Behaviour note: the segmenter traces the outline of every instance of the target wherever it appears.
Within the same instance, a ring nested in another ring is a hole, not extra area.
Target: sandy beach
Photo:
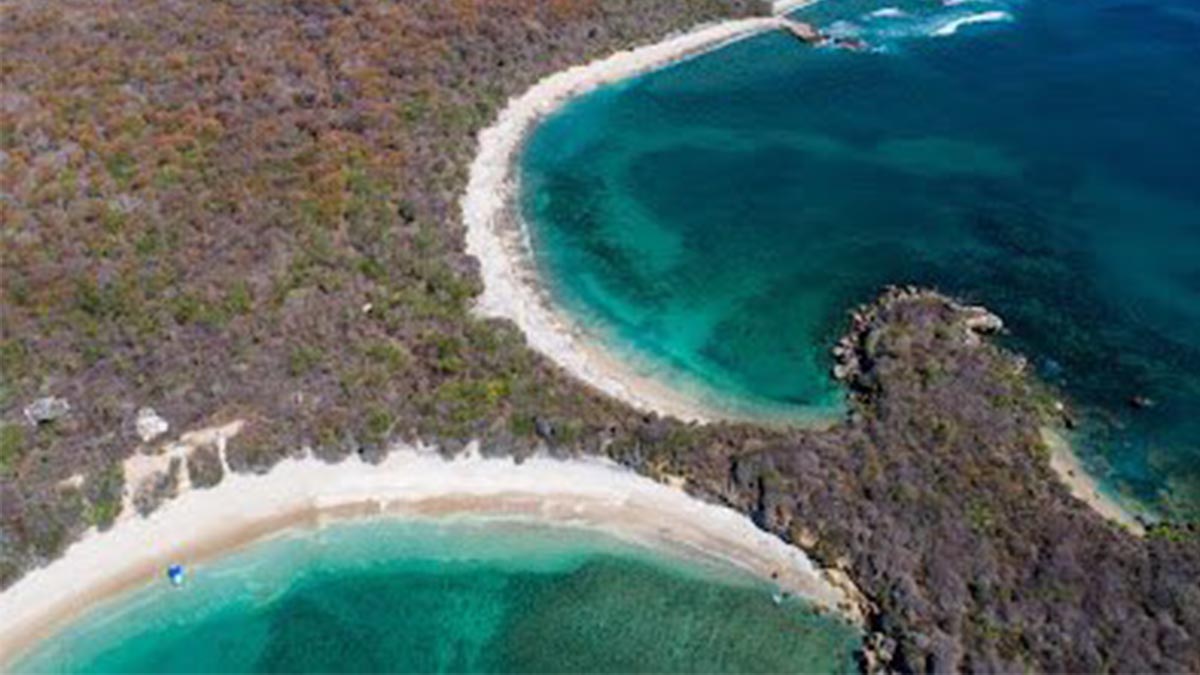
[[[684,420],[700,422],[739,417],[693,395],[665,383],[648,364],[631,362],[627,355],[616,355],[603,348],[603,340],[557,309],[540,282],[533,264],[527,227],[522,221],[516,201],[520,191],[514,164],[528,132],[544,117],[569,100],[607,83],[631,77],[748,36],[780,27],[780,19],[764,17],[729,21],[703,27],[649,46],[637,48],[548,76],[520,96],[510,100],[493,125],[480,132],[478,153],[471,166],[468,186],[461,203],[466,232],[466,251],[480,261],[484,289],[475,308],[481,316],[511,319],[523,331],[530,345],[584,382],[639,409],[672,415]]]
[[[1066,438],[1055,430],[1043,427],[1041,431],[1043,440],[1050,451],[1050,466],[1074,497],[1078,499],[1107,519],[1123,526],[1138,537],[1145,535],[1145,527],[1129,510],[1101,490],[1098,480],[1088,472]]]
[[[177,562],[188,566],[295,527],[315,527],[344,518],[386,515],[463,516],[533,520],[540,523],[597,529],[616,538],[698,561],[730,565],[767,579],[777,573],[779,586],[857,621],[860,615],[848,595],[799,550],[758,529],[739,512],[693,499],[681,490],[638,475],[607,460],[533,458],[518,464],[508,459],[485,459],[472,452],[451,461],[426,448],[398,448],[377,466],[352,458],[334,466],[311,458],[286,460],[266,475],[229,474],[217,487],[205,490],[189,489],[144,519],[127,510],[109,532],[90,532],[50,565],[30,573],[0,595],[0,664],[9,663],[32,645],[104,598],[151,583],[161,583],[166,565]]]

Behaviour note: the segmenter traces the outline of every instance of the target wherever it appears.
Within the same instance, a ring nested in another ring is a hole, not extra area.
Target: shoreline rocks
[[[809,23],[792,19],[780,18],[780,29],[788,34],[809,45],[818,45],[824,43],[825,37],[816,27]]]
[[[1000,334],[1004,329],[1004,323],[1001,318],[984,307],[976,305],[963,305],[934,291],[921,289],[913,286],[887,286],[877,300],[869,304],[861,305],[850,312],[850,330],[830,349],[835,363],[830,372],[835,380],[854,386],[857,376],[865,372],[881,336],[873,332],[880,327],[880,318],[895,304],[923,300],[942,304],[952,313],[959,316],[949,323],[960,328],[960,338],[965,345],[974,346],[978,344],[981,337]]]

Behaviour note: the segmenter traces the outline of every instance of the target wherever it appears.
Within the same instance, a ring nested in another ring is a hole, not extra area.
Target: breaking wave
[[[791,15],[820,25],[825,33],[836,40],[852,40],[860,43],[858,48],[870,51],[891,51],[907,41],[929,38],[940,38],[954,35],[965,26],[989,23],[1010,23],[1016,21],[1014,9],[1021,4],[1020,0],[942,0],[936,3],[925,0],[888,0],[872,2],[868,0],[846,0],[838,3],[818,2],[796,11]]]
[[[943,24],[931,32],[931,36],[940,37],[954,35],[960,27],[980,23],[1003,22],[1010,22],[1014,20],[1012,15],[1006,11],[994,10],[952,19]]]

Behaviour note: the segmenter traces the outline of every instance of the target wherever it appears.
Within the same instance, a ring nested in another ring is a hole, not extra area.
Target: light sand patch
[[[1121,525],[1138,537],[1145,536],[1145,527],[1135,516],[1112,497],[1101,491],[1099,483],[1087,470],[1072,449],[1067,439],[1051,428],[1043,427],[1041,431],[1043,440],[1050,450],[1050,466],[1068,488],[1072,495],[1109,520]]]
[[[191,484],[187,461],[189,455],[194,449],[209,448],[216,450],[225,473],[229,473],[224,454],[227,441],[239,434],[244,424],[244,420],[235,420],[226,424],[203,428],[185,433],[176,441],[163,444],[157,450],[136,453],[123,462],[124,482],[123,506],[122,513],[128,515],[135,511],[134,498],[141,487],[170,472],[170,464],[173,459],[182,460],[179,491],[183,492],[191,488]]]

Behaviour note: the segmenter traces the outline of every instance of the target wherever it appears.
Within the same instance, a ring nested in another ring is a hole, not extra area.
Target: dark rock
[[[1143,395],[1134,395],[1128,400],[1130,407],[1137,409],[1148,409],[1153,407],[1156,405],[1156,401]]]
[[[538,415],[534,420],[535,432],[542,440],[550,441],[554,439],[556,431],[555,426],[547,418]]]

